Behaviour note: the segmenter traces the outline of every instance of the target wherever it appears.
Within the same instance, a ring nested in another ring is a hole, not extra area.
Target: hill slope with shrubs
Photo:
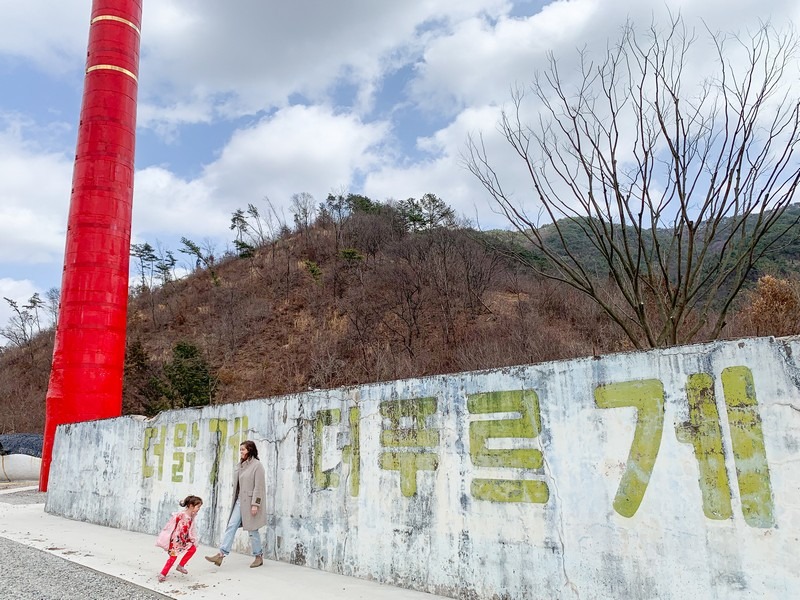
[[[177,261],[172,251],[158,252],[148,245],[134,246],[133,286],[129,304],[128,335],[123,401],[123,413],[153,415],[163,409],[240,401],[301,391],[601,354],[631,349],[624,335],[591,300],[568,286],[535,276],[497,247],[507,236],[458,226],[450,209],[432,194],[420,201],[380,204],[361,196],[330,197],[318,209],[296,212],[293,228],[267,219],[253,205],[232,215],[233,249],[220,256],[184,238],[182,250],[195,264],[193,272],[179,278],[175,273]],[[0,352],[0,433],[41,432],[53,341],[53,329],[46,329]],[[797,285],[788,278],[765,277],[742,297],[724,336],[796,334],[800,311]]]

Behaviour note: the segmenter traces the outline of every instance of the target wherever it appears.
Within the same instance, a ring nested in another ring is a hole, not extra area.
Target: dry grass
[[[393,239],[356,266],[336,258],[329,232],[313,230],[302,237],[302,243],[285,240],[274,250],[261,250],[253,259],[225,258],[216,265],[220,286],[201,270],[167,286],[141,293],[130,300],[128,340],[140,340],[153,365],[164,364],[176,342],[187,341],[199,347],[216,375],[216,404],[307,390],[602,354],[631,348],[620,331],[589,298],[564,285],[538,279],[488,255],[467,237],[438,243]],[[52,349],[52,332],[36,338],[34,352],[11,349],[0,354],[0,433],[42,431],[46,388]],[[797,333],[800,304],[797,284],[764,277],[725,335],[731,336]],[[316,282],[304,268],[304,249],[311,249],[322,274]],[[136,397],[125,397],[126,412],[140,412]]]

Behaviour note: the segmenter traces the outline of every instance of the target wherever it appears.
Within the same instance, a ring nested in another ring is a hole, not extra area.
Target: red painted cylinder
[[[121,415],[128,289],[141,12],[141,0],[93,0],[84,87],[69,212],[60,304],[51,372],[46,399],[46,418],[39,490],[47,491],[55,432],[58,425]]]

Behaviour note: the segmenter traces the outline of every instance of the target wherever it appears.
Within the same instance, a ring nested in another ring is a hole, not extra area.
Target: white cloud
[[[50,151],[30,141],[24,122],[10,118],[7,122],[5,130],[0,131],[0,263],[35,263],[50,262],[63,255],[64,244],[63,235],[65,229],[71,184],[72,164],[69,156]]]
[[[367,107],[376,82],[395,63],[396,55],[419,51],[430,27],[445,28],[478,12],[497,16],[508,10],[508,0],[466,0],[456,3],[446,0],[410,0],[399,4],[361,0],[266,3],[259,0],[242,0],[234,6],[214,0],[164,0],[145,8],[141,75],[143,98],[149,106],[148,121],[184,119],[186,123],[199,116],[195,110],[176,110],[176,106],[203,101],[220,113],[232,116],[287,105],[290,95],[300,95],[317,102],[338,82],[344,81],[358,88],[359,106]],[[167,89],[172,100],[165,105],[162,95]]]
[[[572,0],[556,2],[547,6],[539,13],[524,19],[502,17],[494,24],[479,16],[463,21],[448,35],[431,40],[418,67],[418,76],[412,87],[416,101],[428,107],[459,107],[501,102],[508,97],[510,87],[516,83],[526,84],[532,77],[534,72],[545,63],[547,52],[562,45],[583,44],[590,24],[595,27],[595,16],[601,2],[597,0]]]
[[[531,82],[536,71],[546,67],[548,52],[553,52],[567,88],[581,75],[578,66],[579,50],[586,49],[596,61],[619,36],[623,25],[629,20],[641,28],[666,25],[669,11],[682,13],[689,28],[695,29],[699,37],[707,36],[706,27],[713,31],[752,32],[765,20],[771,19],[778,28],[783,27],[791,15],[800,13],[795,3],[781,0],[758,3],[747,0],[732,5],[724,2],[690,3],[604,2],[600,0],[562,0],[548,4],[541,12],[526,18],[501,18],[494,22],[479,16],[461,21],[447,34],[431,39],[417,68],[417,76],[411,87],[416,104],[454,115],[452,120],[438,132],[418,139],[418,146],[434,156],[407,166],[389,166],[368,176],[365,193],[379,197],[417,197],[426,191],[433,191],[468,216],[473,216],[477,205],[483,226],[503,225],[503,219],[489,212],[493,205],[488,195],[464,169],[460,159],[466,148],[467,134],[483,135],[489,157],[508,193],[532,212],[536,210],[525,168],[503,140],[496,127],[501,107],[510,106],[512,86],[519,84],[525,87]],[[713,49],[701,38],[683,75],[685,87],[707,75],[707,61],[713,60]],[[523,121],[535,122],[537,105],[526,102]]]
[[[495,125],[500,117],[500,106],[484,106],[463,110],[449,126],[438,131],[432,136],[418,140],[418,146],[433,157],[408,167],[389,166],[369,173],[364,186],[364,193],[368,196],[380,200],[391,198],[400,200],[410,197],[419,198],[426,193],[434,193],[461,214],[483,228],[503,227],[503,221],[495,213],[488,194],[466,167],[465,160],[467,137],[472,135],[478,142],[482,134],[487,151],[497,166],[498,172],[509,185],[518,189],[526,189],[525,173],[520,171],[509,146],[496,130]]]
[[[295,106],[280,111],[250,128],[236,132],[222,153],[220,159],[208,168],[205,177],[221,192],[227,195],[227,202],[241,205],[242,198],[267,195],[279,200],[299,191],[308,191],[316,195],[326,193],[334,186],[349,185],[358,171],[368,171],[380,164],[381,159],[377,151],[388,135],[388,125],[384,123],[365,124],[352,114],[338,114],[323,106],[309,107]]]
[[[59,0],[55,2],[48,0],[28,0],[24,2],[7,1],[2,2],[2,18],[0,18],[0,54],[31,61],[40,69],[58,76],[66,69],[73,69],[76,64],[78,72],[82,68],[89,27],[91,8],[91,0]]]
[[[161,167],[150,167],[137,172],[134,205],[134,229],[152,236],[179,235],[226,235],[231,213],[252,203],[257,205],[266,195],[278,206],[287,207],[292,193],[309,192],[321,201],[331,189],[339,186],[350,187],[357,174],[382,164],[380,150],[386,139],[389,129],[386,123],[364,123],[351,114],[338,114],[323,106],[310,107],[294,106],[282,110],[234,133],[217,160],[205,167],[199,177],[189,182]]]
[[[207,233],[211,223],[224,219],[224,213],[215,207],[211,195],[211,190],[201,181],[189,181],[182,179],[163,167],[153,166],[136,172],[135,178],[132,226],[136,236],[152,241],[152,237],[179,235],[193,236]]]

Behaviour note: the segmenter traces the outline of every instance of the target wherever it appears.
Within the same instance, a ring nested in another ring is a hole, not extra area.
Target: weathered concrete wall
[[[182,497],[192,492],[206,499],[199,524],[204,542],[217,543],[230,507],[232,471],[241,439],[255,439],[266,467],[270,521],[265,534],[269,557],[459,598],[800,598],[800,569],[796,568],[800,543],[800,339],[767,339],[719,343],[395,382],[165,413],[150,421],[122,418],[59,427],[46,506],[50,513],[155,534]],[[239,535],[237,548],[246,552],[247,536]]]

